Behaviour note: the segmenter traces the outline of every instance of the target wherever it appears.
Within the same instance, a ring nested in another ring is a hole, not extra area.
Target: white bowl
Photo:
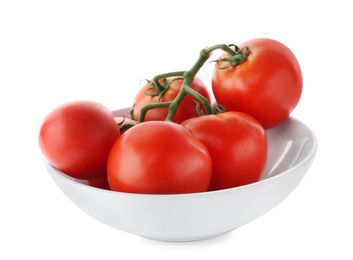
[[[261,181],[240,187],[216,191],[190,194],[162,195],[156,195],[134,194],[110,191],[89,186],[82,181],[75,180],[67,176],[46,163],[47,168],[52,178],[69,199],[90,216],[101,222],[117,229],[148,238],[166,241],[189,241],[205,239],[228,232],[248,223],[266,213],[285,199],[297,186],[311,166],[318,148],[318,143],[315,134],[305,125],[298,120],[291,117],[280,125],[267,131],[269,141],[267,166]],[[122,109],[113,112],[115,116],[122,115],[128,116],[128,109]]]

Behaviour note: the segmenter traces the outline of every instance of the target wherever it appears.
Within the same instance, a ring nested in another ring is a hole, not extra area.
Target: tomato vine
[[[221,69],[227,68],[231,66],[235,66],[240,64],[246,60],[249,53],[249,48],[245,47],[241,49],[233,44],[228,45],[226,44],[218,44],[202,49],[198,58],[194,64],[189,70],[183,71],[179,71],[161,74],[156,76],[149,82],[154,90],[152,94],[146,91],[146,95],[162,96],[168,89],[171,83],[167,83],[165,79],[168,77],[180,76],[184,81],[178,94],[174,100],[166,102],[160,102],[148,104],[141,108],[139,122],[145,121],[145,117],[148,110],[158,108],[168,108],[169,110],[166,121],[172,121],[180,104],[185,97],[188,94],[194,98],[196,103],[196,108],[199,115],[208,114],[215,114],[224,111],[224,107],[219,104],[210,105],[209,100],[199,93],[191,88],[191,85],[196,75],[215,50],[220,49],[228,53],[232,56],[226,59],[210,61],[212,62],[228,61],[229,65]],[[131,117],[134,119],[134,108],[132,108],[130,112]],[[202,105],[204,112],[200,109],[200,104]],[[234,50],[231,48],[234,47]]]

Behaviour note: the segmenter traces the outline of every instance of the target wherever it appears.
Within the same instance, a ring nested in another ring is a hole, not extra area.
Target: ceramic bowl
[[[233,230],[252,221],[272,209],[285,199],[297,186],[310,168],[318,148],[318,142],[314,133],[305,125],[297,119],[291,117],[281,124],[267,131],[269,144],[267,165],[261,180],[255,183],[239,187],[209,192],[187,194],[165,195],[157,195],[135,194],[110,191],[89,186],[85,182],[73,179],[54,168],[46,162],[46,166],[52,178],[69,199],[90,216],[101,222],[117,229],[137,235],[157,240],[170,241],[190,241],[210,238]],[[128,109],[122,109],[112,112],[116,116],[124,115],[128,117]]]

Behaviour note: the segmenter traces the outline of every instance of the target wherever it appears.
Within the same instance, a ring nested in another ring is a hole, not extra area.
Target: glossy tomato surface
[[[242,43],[239,48],[248,46],[250,50],[247,60],[239,65],[222,69],[218,67],[227,67],[230,63],[226,61],[220,61],[215,64],[212,80],[212,88],[216,101],[225,106],[227,111],[240,111],[248,113],[253,116],[267,129],[277,125],[286,119],[296,106],[301,96],[302,90],[302,73],[298,61],[290,49],[280,42],[271,39],[261,38],[257,38]],[[224,52],[219,59],[230,57],[228,53]]]
[[[174,100],[178,94],[181,87],[183,83],[183,80],[174,80],[177,78],[182,78],[180,77],[168,77],[167,80],[168,83],[172,82],[167,90],[162,97],[156,96],[151,96],[155,91],[152,87],[150,83],[145,84],[140,90],[137,94],[134,101],[134,116],[138,121],[140,117],[140,109],[144,106],[148,104],[160,102],[166,102]],[[173,120],[173,122],[180,123],[186,119],[198,116],[196,109],[196,104],[193,97],[189,95],[187,95],[180,104]],[[144,121],[161,120],[165,120],[169,112],[167,108],[159,108],[157,109],[152,109],[147,112],[146,116]],[[210,95],[208,91],[206,86],[200,78],[195,77],[191,87],[193,89],[202,95],[210,101]]]
[[[189,131],[205,145],[210,153],[212,160],[212,178],[209,190],[217,190],[235,187],[252,183],[259,180],[265,167],[267,156],[267,137],[264,129],[256,119],[245,113],[231,111],[215,115],[207,115],[196,118],[189,119],[182,123]]]
[[[210,155],[206,147],[189,132],[181,126],[172,122],[158,121],[150,121],[138,124],[127,131],[116,141],[112,148],[109,156],[107,169],[109,186],[111,190],[123,192],[153,194],[174,194],[200,192],[207,191],[210,183],[212,167]]]
[[[72,177],[80,179],[91,179],[98,178],[106,174],[106,165],[109,152],[116,139],[120,136],[119,129],[111,112],[103,105],[97,102],[91,101],[73,101],[64,104],[51,111],[44,119],[40,128],[39,139],[39,145],[43,154],[50,164],[64,173]]]

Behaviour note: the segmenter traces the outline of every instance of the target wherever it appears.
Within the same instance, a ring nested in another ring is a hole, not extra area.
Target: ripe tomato
[[[229,62],[223,61],[217,62],[214,69],[212,80],[212,88],[216,101],[225,106],[227,111],[242,111],[248,113],[256,118],[267,129],[275,126],[285,120],[296,106],[301,96],[302,90],[302,76],[300,67],[296,58],[289,48],[277,41],[271,39],[259,38],[250,40],[241,44],[239,48],[248,46],[250,50],[247,60],[239,65],[225,69],[219,69],[218,67],[228,66]],[[219,59],[231,56],[228,53],[224,52]]]
[[[158,96],[145,95],[148,94],[152,94],[155,92],[149,83],[145,84],[139,91],[135,97],[134,104],[134,116],[138,121],[140,117],[140,109],[144,106],[148,104],[160,102],[166,102],[174,100],[178,93],[183,83],[183,80],[176,80],[174,79],[182,77],[168,77],[167,80],[168,83],[172,82],[168,89],[161,98]],[[176,123],[180,123],[186,119],[198,116],[196,109],[196,104],[193,97],[189,95],[187,95],[180,104],[173,120]],[[169,112],[167,108],[150,109],[146,114],[145,121],[157,120],[161,121],[165,120]],[[206,86],[200,78],[195,77],[193,82],[191,88],[198,92],[210,101],[210,95],[208,91]]]
[[[259,180],[266,164],[267,154],[267,137],[265,131],[259,122],[254,118],[246,113],[230,111],[215,115],[207,115],[187,120],[181,124],[186,128],[207,147],[212,159],[212,178],[209,190],[216,190],[235,187],[255,182]]]
[[[88,185],[94,187],[102,189],[110,190],[109,184],[107,179],[107,175],[105,174],[98,178],[92,179],[87,180]]]
[[[163,121],[150,121],[138,124],[127,131],[116,141],[112,148],[108,159],[107,170],[108,180],[111,190],[123,192],[154,194],[169,194],[202,192],[207,191],[211,178],[212,165],[210,155],[205,146],[188,131],[184,128],[176,123]]]
[[[114,142],[120,135],[119,129],[112,114],[106,107],[99,103],[92,101],[74,101],[63,104],[52,111],[45,117],[40,129],[39,140],[40,148],[43,154],[50,164],[59,170],[72,177],[80,179],[91,179],[100,177],[106,173],[106,165],[109,152]]]

